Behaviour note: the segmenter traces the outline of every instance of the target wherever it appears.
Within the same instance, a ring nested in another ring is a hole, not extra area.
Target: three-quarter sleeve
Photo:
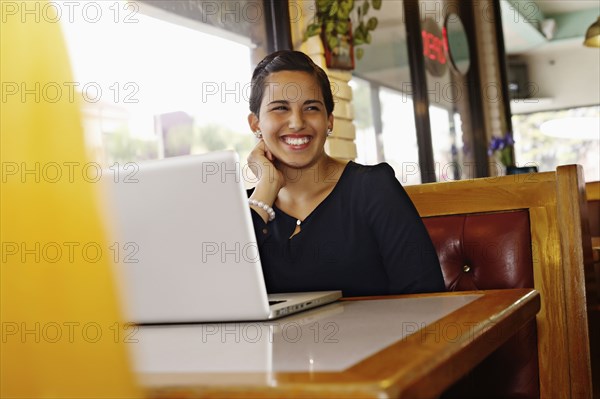
[[[250,207],[248,207],[249,211],[251,214],[253,224],[258,247],[262,247],[263,243],[267,240],[271,233],[270,225],[266,222],[265,222],[258,212]],[[253,194],[254,188],[246,190],[248,198]]]
[[[363,191],[365,210],[370,228],[377,242],[384,267],[389,279],[389,293],[415,293],[444,291],[445,287],[437,254],[426,229],[416,209],[404,189],[396,178],[393,169],[388,164],[384,163],[371,168],[369,173],[365,174],[367,190]]]
[[[256,238],[259,249],[268,238],[271,233],[269,224],[265,222],[258,212],[251,208],[249,208],[251,213]]]

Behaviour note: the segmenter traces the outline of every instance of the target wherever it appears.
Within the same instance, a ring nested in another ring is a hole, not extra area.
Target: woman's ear
[[[260,130],[259,125],[259,120],[257,116],[253,113],[250,113],[248,116],[248,121],[250,128],[252,132],[256,132],[256,131]]]
[[[328,117],[328,129],[332,130],[333,132],[334,121],[334,117],[332,112]]]

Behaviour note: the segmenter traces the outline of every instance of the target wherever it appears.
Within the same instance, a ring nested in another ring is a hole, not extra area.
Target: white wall
[[[532,99],[512,101],[511,108],[513,114],[600,104],[600,48],[589,48],[582,45],[580,40],[570,40],[546,45],[544,49],[531,51],[521,57],[528,64],[529,81],[539,90]]]

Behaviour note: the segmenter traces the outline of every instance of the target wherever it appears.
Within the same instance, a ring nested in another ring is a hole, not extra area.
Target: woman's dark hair
[[[311,74],[319,84],[328,116],[333,112],[334,106],[333,95],[328,77],[324,70],[314,63],[310,57],[303,53],[296,51],[284,50],[272,53],[265,57],[256,67],[252,75],[251,90],[249,104],[251,112],[258,116],[264,92],[264,86],[266,78],[272,73],[282,71],[302,71]]]

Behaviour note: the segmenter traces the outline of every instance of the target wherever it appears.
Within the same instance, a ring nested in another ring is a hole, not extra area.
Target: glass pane
[[[356,68],[353,75],[377,84],[380,88],[378,97],[381,104],[381,118],[382,130],[381,143],[374,131],[367,136],[366,143],[356,142],[360,152],[372,151],[380,148],[377,159],[384,160],[393,166],[402,184],[416,184],[421,182],[416,139],[414,114],[411,96],[412,88],[408,58],[408,52],[403,1],[383,1],[380,10],[373,12],[373,16],[378,18],[379,23],[375,30],[371,32],[372,42],[364,47],[364,57],[356,61]],[[379,121],[374,121],[373,126],[379,126]],[[374,156],[370,161],[376,162]]]
[[[539,171],[555,171],[557,166],[567,164],[579,164],[583,166],[586,181],[600,181],[600,106],[586,107],[519,115],[513,115],[512,120],[514,133],[516,166],[537,166]]]
[[[214,22],[194,20],[142,3],[110,1],[93,3],[100,8],[95,21],[74,12],[72,18],[61,18],[75,79],[74,92],[82,105],[86,138],[92,157],[104,166],[121,163],[226,149],[238,150],[243,161],[255,142],[247,124],[249,84],[252,67],[251,56],[260,41],[243,32],[227,30],[228,23],[216,27]],[[246,29],[263,27],[262,17],[252,21],[246,16]],[[232,9],[225,20],[239,18]],[[210,2],[213,7],[222,8],[224,2]],[[170,2],[181,5],[185,2]],[[248,10],[237,10],[247,14]]]
[[[468,43],[468,39],[466,33],[465,28],[460,17],[457,13],[451,12],[446,18],[445,23],[447,43],[447,50],[449,58],[449,63],[459,74],[464,75],[467,73],[470,67],[470,51]]]
[[[431,124],[431,129],[433,153],[435,161],[434,165],[436,178],[437,182],[449,181],[458,179],[457,163],[454,157],[456,150],[454,127],[454,122],[449,118],[453,117],[447,109],[432,105],[429,109]]]
[[[395,170],[396,176],[403,185],[420,184],[421,179],[418,156],[418,150],[414,120],[413,105],[412,99],[407,95],[394,90],[381,88],[379,93],[381,105],[381,114],[383,129],[382,137],[383,141],[385,161],[389,163]]]
[[[451,119],[456,111],[456,100],[460,94],[460,86],[455,82],[454,77],[450,70],[450,61],[448,54],[444,13],[448,9],[440,6],[439,2],[426,0],[419,2],[421,14],[421,31],[423,42],[423,57],[425,65],[429,102],[430,125],[436,177],[437,181],[456,180],[458,174],[456,159],[456,133]],[[458,16],[454,15],[447,21],[455,21]]]
[[[349,83],[353,90],[354,123],[356,128],[356,136],[355,140],[357,151],[357,155],[356,162],[366,165],[378,164],[377,141],[373,119],[373,109],[371,99],[371,88],[369,82],[359,78],[353,77]]]

